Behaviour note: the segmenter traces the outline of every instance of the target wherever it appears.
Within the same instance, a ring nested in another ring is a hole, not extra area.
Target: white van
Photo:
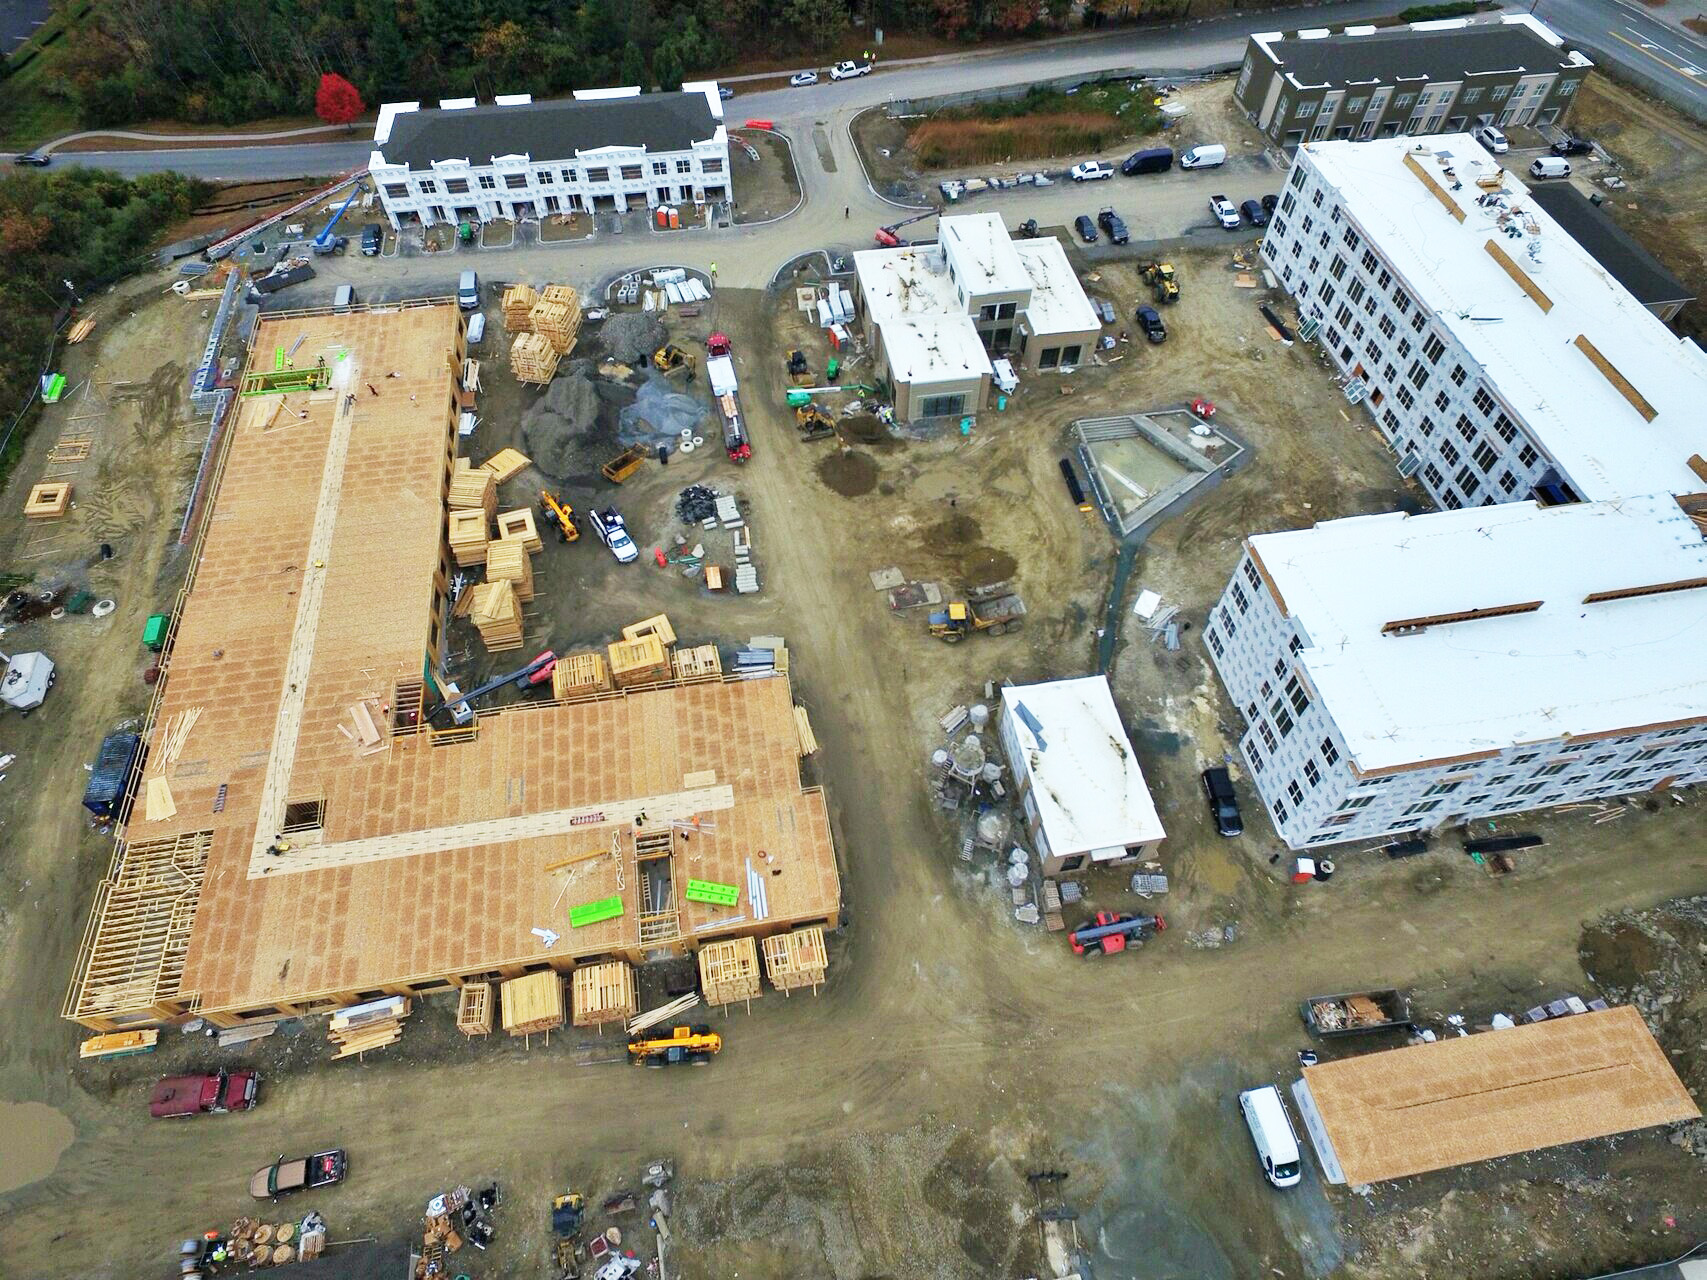
[[[1568,178],[1572,171],[1569,163],[1563,159],[1551,156],[1543,156],[1533,160],[1529,168],[1530,175],[1536,179]]]
[[[343,284],[338,286],[335,292],[333,307],[336,313],[348,313],[355,301],[355,292],[352,285]]]
[[[1181,155],[1178,162],[1181,169],[1194,169],[1216,167],[1224,164],[1227,158],[1227,148],[1221,144],[1205,144],[1190,148]]]
[[[1240,1108],[1250,1132],[1266,1177],[1277,1189],[1296,1185],[1301,1179],[1301,1158],[1296,1136],[1276,1086],[1268,1085],[1239,1093]]]
[[[479,306],[478,282],[476,271],[472,270],[463,270],[460,275],[457,297],[460,308],[464,310],[473,310]]]

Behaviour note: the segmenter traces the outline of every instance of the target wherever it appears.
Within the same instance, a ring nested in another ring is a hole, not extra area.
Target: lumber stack
[[[86,1039],[80,1043],[79,1054],[80,1059],[97,1059],[151,1052],[157,1047],[159,1032],[154,1029],[99,1034]]]
[[[609,1022],[624,1022],[633,1017],[637,1009],[637,991],[632,967],[623,961],[578,967],[572,974],[572,1020],[575,1027],[600,1026]]]
[[[64,516],[68,509],[73,487],[68,483],[38,483],[30,490],[23,512],[26,519],[37,520],[57,519]]]
[[[328,1039],[338,1047],[331,1060],[336,1061],[389,1045],[400,1039],[402,1019],[409,1016],[413,1003],[406,997],[390,997],[337,1010],[328,1023]]]
[[[554,699],[564,699],[608,691],[612,688],[612,682],[604,653],[586,652],[561,656],[555,662],[552,678],[552,690]]]
[[[481,635],[482,641],[488,652],[502,652],[521,648],[523,641],[521,610],[513,584],[504,578],[493,582],[479,584],[469,589],[471,599],[469,617]]]
[[[463,567],[484,563],[489,542],[487,518],[484,510],[477,507],[469,510],[453,510],[449,513],[448,542],[456,564]]]
[[[511,349],[511,366],[516,379],[525,384],[548,384],[554,376],[561,356],[549,338],[541,334],[525,333],[516,338]]]
[[[774,987],[786,993],[809,985],[815,994],[824,981],[827,967],[827,953],[823,926],[812,926],[766,938],[763,944],[766,972]]]
[[[510,1036],[529,1035],[535,1032],[547,1032],[561,1027],[565,1019],[564,985],[561,976],[552,969],[503,982],[501,989],[501,1018],[503,1027]]]
[[[569,353],[575,345],[582,318],[582,313],[578,297],[573,290],[563,286],[551,286],[547,291],[567,289],[568,298],[563,300],[541,300],[529,312],[529,323],[533,332],[549,339],[554,349],[561,355]]]
[[[701,989],[707,1003],[720,1006],[736,1002],[748,1002],[761,994],[760,970],[756,942],[750,935],[705,944],[697,954]]]
[[[691,992],[687,994],[635,1017],[628,1022],[627,1029],[630,1035],[634,1035],[665,1022],[672,1021],[701,1003],[699,994]]]
[[[519,474],[532,464],[528,456],[513,448],[506,447],[482,463],[479,469],[491,472],[497,484],[502,484]]]
[[[610,672],[617,689],[669,681],[672,675],[670,655],[659,636],[652,634],[636,640],[613,643],[608,648]]]
[[[503,540],[513,540],[521,542],[530,554],[537,554],[543,550],[543,542],[537,530],[533,510],[526,507],[498,514],[497,520],[497,537]]]
[[[502,311],[506,328],[516,334],[531,332],[529,314],[540,299],[539,293],[530,285],[519,283],[506,290],[502,300]]]
[[[486,563],[486,576],[489,584],[501,580],[511,582],[518,601],[525,602],[533,599],[534,587],[530,557],[523,543],[513,540],[498,540],[488,544]]]
[[[481,511],[488,522],[494,517],[496,510],[496,481],[492,473],[482,468],[473,468],[463,465],[467,460],[461,460],[452,474],[447,491],[447,504],[452,511]]]
[[[467,1037],[490,1034],[494,1024],[492,984],[484,982],[468,982],[463,985],[459,992],[456,1024],[459,1031]]]
[[[638,640],[650,635],[657,635],[665,646],[673,646],[678,639],[666,614],[658,614],[623,628],[623,639],[629,641]]]
[[[819,745],[810,723],[808,712],[804,706],[796,705],[793,709],[800,755],[809,756],[817,752]]]

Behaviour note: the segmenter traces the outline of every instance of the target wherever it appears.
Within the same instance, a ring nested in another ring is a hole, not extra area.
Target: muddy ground
[[[1245,838],[1217,839],[1202,813],[1194,773],[1232,747],[1234,722],[1191,629],[1177,654],[1134,634],[1115,646],[1114,686],[1168,828],[1169,932],[1136,955],[1078,961],[1059,938],[1017,923],[989,864],[955,857],[953,823],[930,807],[923,768],[943,710],[981,696],[984,683],[1091,671],[1116,547],[1066,496],[1056,465],[1071,419],[1210,396],[1223,423],[1252,447],[1250,465],[1151,535],[1132,574],[1198,622],[1224,583],[1243,533],[1412,503],[1376,434],[1342,400],[1310,349],[1274,343],[1221,248],[1176,257],[1184,288],[1165,346],[1117,346],[1118,362],[1035,379],[970,434],[885,434],[856,416],[839,439],[804,445],[782,412],[783,352],[803,343],[817,366],[828,352],[783,298],[728,290],[671,336],[692,349],[715,327],[734,336],[755,456],[737,469],[714,448],[645,469],[617,491],[596,476],[615,436],[589,443],[583,471],[560,486],[573,504],[616,500],[634,529],[641,561],[620,566],[594,540],[545,545],[526,637],[531,651],[608,641],[623,623],[666,610],[685,643],[783,634],[822,749],[807,773],[826,786],[844,868],[845,918],[825,990],[712,1016],[728,1043],[709,1071],[632,1072],[610,1037],[462,1041],[445,1000],[424,1001],[396,1049],[333,1065],[317,1021],[236,1051],[170,1031],[156,1057],[77,1065],[78,1032],[57,1017],[91,892],[111,849],[78,815],[85,764],[104,730],[144,707],[142,619],[169,601],[184,566],[168,547],[200,437],[179,399],[204,319],[152,280],[133,287],[146,312],[105,320],[67,367],[149,388],[103,417],[88,493],[69,526],[68,556],[112,530],[116,555],[89,574],[118,612],[7,635],[9,644],[48,646],[64,671],[52,701],[28,720],[0,720],[0,747],[19,756],[0,785],[0,1097],[1,1263],[8,1275],[168,1275],[175,1241],[247,1210],[246,1176],[280,1151],[341,1143],[351,1151],[352,1178],[315,1200],[337,1239],[404,1239],[427,1198],[453,1183],[500,1179],[507,1204],[494,1250],[455,1259],[469,1276],[544,1274],[548,1197],[570,1185],[600,1196],[661,1154],[677,1158],[676,1267],[685,1276],[1034,1276],[1044,1267],[1027,1172],[1060,1169],[1099,1277],[1564,1276],[1673,1255],[1707,1231],[1707,1172],[1661,1131],[1419,1179],[1361,1197],[1315,1182],[1279,1195],[1262,1183],[1234,1108],[1235,1090],[1294,1071],[1302,995],[1383,983],[1410,987],[1423,1020],[1517,1010],[1567,991],[1596,994],[1577,955],[1588,924],[1705,887],[1707,849],[1699,800],[1598,825],[1569,813],[1524,822],[1548,839],[1497,880],[1447,847],[1400,864],[1347,852],[1330,884],[1283,884],[1268,861],[1279,847],[1249,793]],[[747,507],[763,589],[755,597],[715,596],[648,553],[673,544],[673,497],[691,479],[734,489]],[[1005,573],[1031,608],[1024,631],[943,647],[915,614],[893,617],[867,575],[888,565],[953,588]],[[172,1125],[145,1119],[147,1086],[163,1070],[254,1062],[265,1076],[259,1109]],[[520,440],[520,415],[539,393],[515,386],[490,340],[475,457]],[[15,513],[69,411],[40,428],[2,509]],[[1131,264],[1100,264],[1089,286],[1129,313],[1139,294]],[[1087,880],[1088,905],[1137,906],[1117,875]],[[504,487],[505,507],[532,503],[541,479],[529,471]],[[36,533],[8,515],[0,529],[15,551]]]

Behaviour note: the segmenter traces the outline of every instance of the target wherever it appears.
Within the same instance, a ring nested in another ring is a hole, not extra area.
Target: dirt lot
[[[759,130],[738,130],[730,134],[731,183],[740,194],[735,219],[737,223],[762,222],[783,216],[797,207],[800,201],[800,181],[788,144],[780,134]],[[742,142],[753,147],[759,157],[756,162],[747,155]]]
[[[1707,132],[1635,91],[1599,75],[1586,79],[1571,119],[1571,128],[1604,145],[1619,164],[1617,172],[1628,184],[1627,190],[1613,191],[1587,184],[1608,196],[1607,212],[1690,287],[1700,288],[1707,275]],[[1684,308],[1675,327],[1701,341],[1707,334],[1707,309],[1699,300]]]
[[[1248,796],[1249,835],[1223,842],[1208,829],[1193,774],[1230,747],[1234,722],[1191,630],[1178,654],[1133,636],[1116,648],[1114,684],[1168,829],[1169,932],[1139,954],[1088,964],[1040,929],[1015,924],[990,866],[954,857],[951,825],[928,805],[924,767],[941,712],[997,681],[1089,671],[1116,549],[1107,532],[1068,502],[1055,465],[1072,418],[1208,395],[1253,451],[1250,465],[1150,536],[1133,574],[1197,621],[1224,583],[1243,533],[1408,503],[1378,437],[1343,401],[1308,349],[1272,342],[1220,248],[1175,258],[1184,287],[1165,346],[1120,346],[1118,363],[1027,381],[1005,412],[984,414],[971,436],[913,433],[894,440],[852,417],[838,440],[802,445],[781,412],[784,350],[803,343],[817,365],[828,352],[783,298],[727,290],[670,336],[692,349],[715,327],[734,336],[755,456],[738,470],[714,448],[642,472],[615,492],[596,473],[615,437],[598,436],[564,496],[619,501],[643,554],[620,566],[592,539],[544,548],[529,651],[608,640],[620,624],[665,609],[685,642],[783,634],[823,751],[808,769],[828,789],[848,905],[826,989],[713,1017],[728,1045],[709,1071],[659,1075],[620,1066],[614,1038],[555,1036],[549,1046],[460,1039],[444,1000],[425,1002],[397,1049],[333,1065],[316,1021],[237,1051],[171,1032],[156,1057],[72,1067],[78,1033],[56,1017],[79,931],[110,848],[78,816],[84,768],[102,731],[143,706],[141,620],[168,600],[183,565],[166,550],[200,436],[178,404],[199,341],[197,305],[164,298],[123,323],[121,300],[67,367],[148,388],[106,415],[66,555],[112,533],[116,556],[88,573],[119,611],[7,636],[18,648],[46,644],[65,670],[52,702],[27,721],[0,721],[0,748],[19,754],[0,790],[7,856],[0,864],[0,1187],[0,1257],[10,1274],[168,1274],[176,1240],[247,1210],[246,1175],[279,1151],[342,1143],[352,1152],[351,1180],[315,1201],[338,1239],[403,1239],[427,1198],[455,1181],[501,1180],[507,1207],[493,1251],[455,1258],[471,1277],[540,1273],[548,1197],[570,1183],[598,1197],[660,1154],[677,1157],[676,1265],[684,1276],[1019,1276],[1043,1269],[1026,1172],[1062,1168],[1099,1276],[1204,1277],[1455,1275],[1454,1260],[1488,1276],[1579,1275],[1610,1263],[1667,1257],[1707,1232],[1707,1166],[1659,1132],[1425,1178],[1360,1197],[1314,1184],[1277,1196],[1260,1181],[1231,1099],[1239,1086],[1287,1078],[1299,1047],[1298,998],[1378,982],[1410,987],[1422,1018],[1519,1009],[1564,991],[1594,994],[1577,953],[1595,919],[1702,888],[1705,843],[1700,801],[1599,826],[1568,816],[1528,822],[1548,840],[1499,880],[1443,849],[1399,865],[1347,854],[1331,884],[1283,885],[1268,862],[1277,845]],[[648,554],[672,543],[673,496],[692,479],[734,488],[748,507],[763,591],[719,598]],[[1032,608],[1024,631],[947,648],[888,610],[867,574],[889,565],[954,586],[1011,574]],[[157,1073],[225,1061],[260,1065],[264,1104],[251,1114],[150,1125],[142,1102]],[[476,458],[520,440],[520,415],[539,393],[515,386],[489,338]],[[1091,287],[1129,312],[1139,293],[1130,264],[1101,264]],[[5,498],[14,513],[61,425],[49,420]],[[1089,905],[1135,906],[1118,877],[1088,880]],[[506,507],[533,502],[541,478],[526,472],[504,488]],[[36,533],[8,515],[0,531],[18,549]],[[1662,1034],[1679,1048],[1697,1024],[1680,1019]]]

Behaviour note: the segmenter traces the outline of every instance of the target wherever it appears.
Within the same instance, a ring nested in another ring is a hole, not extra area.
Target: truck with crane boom
[[[461,728],[472,722],[474,716],[471,705],[473,701],[508,684],[515,684],[521,690],[550,680],[556,659],[555,652],[547,650],[521,668],[491,679],[465,694],[456,688],[455,684],[447,681],[441,684],[446,698],[426,717],[429,723],[449,708],[455,724]]]
[[[352,202],[366,191],[365,184],[358,180],[353,185],[350,193],[336,210],[327,224],[311,243],[313,255],[320,256],[343,253],[348,243],[348,237],[334,234],[334,229]]]
[[[751,457],[751,447],[744,426],[730,339],[723,332],[713,332],[706,341],[706,373],[723,423],[724,445],[729,461],[741,463]]]

